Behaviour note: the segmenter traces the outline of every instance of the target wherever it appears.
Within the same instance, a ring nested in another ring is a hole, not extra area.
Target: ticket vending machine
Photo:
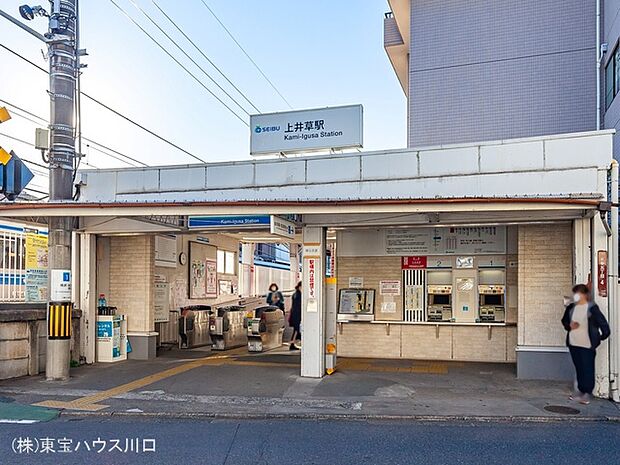
[[[476,269],[453,269],[453,312],[454,320],[459,323],[475,323],[478,317],[478,277]]]

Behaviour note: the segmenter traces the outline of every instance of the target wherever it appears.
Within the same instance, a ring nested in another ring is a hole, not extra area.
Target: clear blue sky
[[[383,13],[389,9],[385,0],[315,0],[311,2],[293,2],[289,0],[206,0],[295,109],[360,103],[364,105],[365,127],[365,150],[405,147],[406,143],[406,99],[383,48],[382,37]],[[84,90],[208,161],[249,159],[249,129],[232,115],[159,49],[107,0],[82,0],[82,46],[88,50],[82,84]],[[235,45],[199,0],[156,0],[262,112],[285,110],[287,106]],[[84,134],[152,165],[162,164],[195,163],[193,159],[171,148],[85,99],[82,106]],[[47,76],[1,49],[0,60],[3,71],[0,97],[47,117],[49,113]],[[0,42],[47,68],[41,53],[42,44],[0,17]],[[216,92],[222,95],[128,0],[115,0]],[[159,13],[150,0],[135,0],[180,42],[196,61],[216,78],[217,74],[206,62]],[[1,126],[0,131],[29,140],[34,140],[34,125],[16,118]],[[0,144],[32,160],[40,160],[40,155],[33,149],[0,136]],[[100,168],[124,165],[86,148],[88,162]],[[17,7],[25,1],[8,0],[1,3],[4,10],[18,16]],[[46,28],[46,21],[41,18],[28,23],[43,33]],[[36,184],[46,187],[45,178],[37,177]],[[223,87],[230,88],[223,80],[218,79]]]

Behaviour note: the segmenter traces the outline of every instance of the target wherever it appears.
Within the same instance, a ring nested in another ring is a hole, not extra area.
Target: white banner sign
[[[275,215],[271,215],[270,220],[270,233],[276,235],[287,238],[291,238],[291,239],[295,237],[295,224],[292,222],[284,219]]]
[[[380,283],[380,295],[400,295],[401,291],[401,280],[381,280]]]
[[[250,153],[254,155],[312,151],[328,149],[337,149],[359,147],[363,147],[363,109],[361,105],[344,106],[254,115],[250,116],[251,137],[250,142]]]
[[[50,283],[50,300],[54,302],[71,302],[71,270],[51,270]]]
[[[387,230],[385,236],[385,250],[387,255],[399,255],[403,256],[420,255],[504,254],[506,250],[506,230],[504,226],[483,226],[481,227],[449,227],[406,229],[397,229]]]
[[[307,259],[308,271],[308,299],[317,299],[317,292],[316,259],[314,258]]]

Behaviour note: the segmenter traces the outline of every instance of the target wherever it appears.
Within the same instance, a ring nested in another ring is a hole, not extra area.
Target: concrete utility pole
[[[50,105],[49,202],[70,201],[73,197],[73,171],[74,167],[76,134],[76,86],[79,69],[76,41],[78,23],[77,12],[77,0],[51,0],[52,10],[49,15],[49,32],[52,38],[48,43],[48,51],[50,86]],[[71,285],[71,244],[73,224],[73,217],[50,217],[48,221],[49,231],[49,269],[48,337],[46,356],[46,379],[51,380],[64,380],[69,378],[72,304],[70,303]],[[65,331],[55,330],[63,326]]]

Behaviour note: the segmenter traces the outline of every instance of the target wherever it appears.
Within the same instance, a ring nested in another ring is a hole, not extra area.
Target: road
[[[501,422],[496,423],[341,421],[273,420],[218,420],[156,419],[140,417],[62,417],[52,422],[27,425],[0,425],[0,464],[112,464],[116,465],[129,464],[169,465],[174,464],[356,464],[436,464],[514,465],[618,463],[620,457],[620,423],[600,422],[519,423]],[[39,449],[37,453],[13,452],[12,445],[17,448],[20,437],[22,448],[30,437]],[[46,438],[51,440],[46,444],[57,452],[41,453]],[[155,452],[143,451],[143,447],[152,448],[155,439]],[[59,452],[62,446],[72,452]],[[137,437],[139,451],[135,453]]]

